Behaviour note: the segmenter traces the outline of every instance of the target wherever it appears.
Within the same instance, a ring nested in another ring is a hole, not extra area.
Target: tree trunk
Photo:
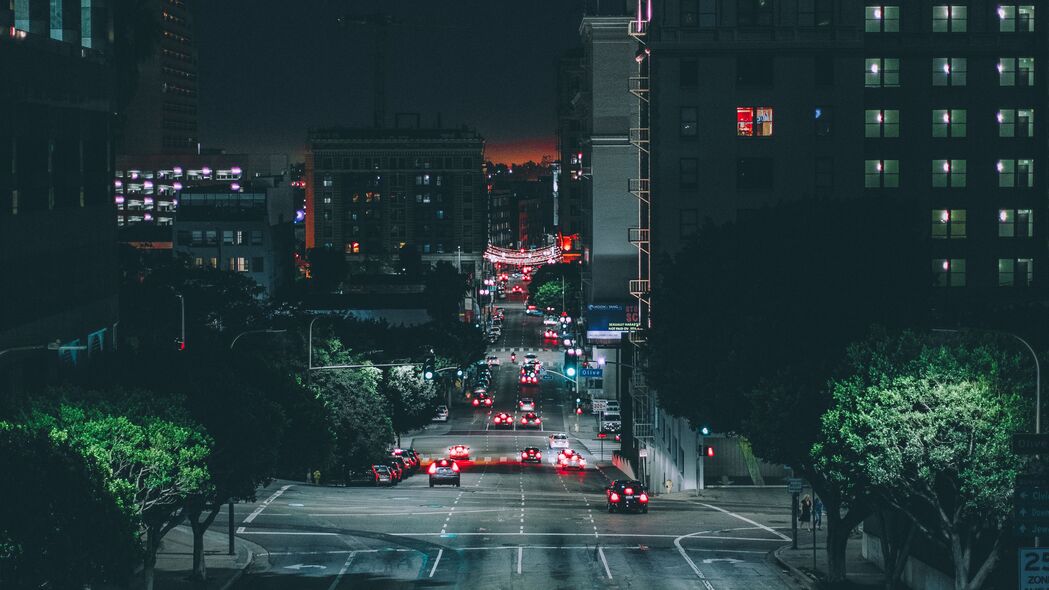
[[[146,530],[146,535],[145,552],[143,564],[143,586],[144,590],[153,590],[154,584],[154,575],[155,567],[160,540],[159,531],[153,525],[147,525]]]
[[[912,521],[908,524],[906,533],[901,537],[900,532],[894,526],[891,530],[883,509],[879,509],[876,513],[879,520],[881,531],[880,540],[884,562],[885,586],[886,590],[895,590],[899,585],[909,554],[911,544],[918,528]]]
[[[824,503],[827,508],[828,525],[827,534],[827,549],[828,565],[827,578],[828,586],[832,588],[844,582],[846,575],[846,561],[845,557],[848,538],[851,531],[851,527],[846,528],[844,520],[840,517],[839,506],[833,506],[825,499]]]
[[[199,582],[204,582],[206,579],[206,569],[204,557],[203,540],[203,536],[207,529],[206,525],[200,521],[200,511],[195,511],[188,514],[189,520],[193,535],[193,564],[190,579]]]
[[[1001,531],[998,531],[998,535],[991,550],[970,580],[972,566],[970,562],[971,550],[976,540],[976,534],[970,531],[960,533],[955,531],[951,536],[952,557],[954,557],[955,585],[956,590],[980,590],[993,570],[1000,556],[1001,540]]]

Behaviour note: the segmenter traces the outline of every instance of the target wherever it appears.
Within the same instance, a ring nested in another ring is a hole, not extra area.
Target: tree
[[[397,436],[397,442],[399,446],[401,434],[421,427],[429,423],[438,404],[438,394],[433,380],[427,380],[418,374],[414,366],[408,365],[390,368],[386,373],[383,388],[388,406],[392,409],[392,426]]]
[[[408,276],[413,277],[421,275],[423,271],[423,265],[422,258],[417,246],[413,244],[406,244],[400,248],[398,253],[399,271]]]
[[[144,545],[144,575],[146,590],[152,590],[156,555],[161,539],[182,520],[180,509],[189,495],[202,493],[210,483],[206,465],[211,442],[198,428],[149,415],[131,414],[135,418],[109,412],[107,408],[83,407],[62,403],[53,415],[37,411],[29,419],[29,428],[43,429],[54,439],[65,442],[103,471],[108,490],[117,499],[118,507],[139,525]]]
[[[80,455],[67,441],[51,439],[46,432],[34,431],[0,422],[0,472],[5,474],[0,511],[0,586],[14,588],[72,588],[92,584],[110,583],[120,585],[126,582],[140,556],[135,522],[127,512],[121,510],[100,469]]]
[[[866,199],[806,200],[748,212],[735,222],[721,225],[705,224],[696,238],[673,260],[658,260],[647,375],[658,392],[661,406],[674,415],[687,417],[693,425],[708,424],[720,432],[732,432],[748,438],[755,453],[769,462],[789,465],[810,481],[823,500],[828,516],[829,583],[836,584],[845,578],[845,544],[852,528],[873,510],[868,493],[849,479],[822,473],[810,454],[820,432],[820,418],[832,400],[826,384],[841,369],[847,345],[864,337],[873,323],[889,326],[920,326],[924,320],[930,276],[921,214],[912,202]],[[682,362],[682,350],[704,362]]]
[[[564,291],[561,286],[560,282],[547,282],[539,287],[531,301],[541,309],[545,310],[549,308],[560,310],[564,309],[563,303]]]
[[[334,457],[334,466],[341,473],[375,463],[386,456],[388,446],[395,439],[388,407],[379,387],[382,374],[379,368],[370,368],[358,369],[335,369],[315,372],[309,387],[323,403],[330,417],[335,442]],[[316,364],[324,365],[341,364],[357,364],[364,361],[352,355],[338,340],[333,338],[326,341],[322,347],[315,348]]]
[[[565,311],[574,317],[578,317],[580,310],[580,287],[581,283],[580,268],[577,264],[549,264],[541,266],[536,270],[528,287],[530,300],[542,309],[553,307],[561,311]]]
[[[323,292],[329,292],[336,291],[346,277],[347,269],[345,255],[339,250],[331,248],[314,248],[309,250],[308,255],[311,281],[316,290]]]
[[[823,435],[843,451],[836,460],[852,464],[874,485],[880,496],[905,515],[927,538],[944,543],[951,553],[957,590],[976,590],[982,587],[999,559],[1002,529],[1010,504],[1014,478],[1024,464],[1011,450],[1011,436],[1029,427],[1030,404],[1024,402],[1015,376],[1016,356],[1004,353],[993,340],[945,344],[929,337],[906,333],[896,338],[883,337],[854,346],[851,352],[856,371],[833,382],[834,405],[823,418]]]

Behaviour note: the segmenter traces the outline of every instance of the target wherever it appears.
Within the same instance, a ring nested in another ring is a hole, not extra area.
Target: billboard
[[[586,322],[587,328],[587,339],[592,342],[597,341],[608,341],[619,342],[622,333],[631,332],[639,329],[639,309],[637,303],[613,303],[609,304],[587,304]]]

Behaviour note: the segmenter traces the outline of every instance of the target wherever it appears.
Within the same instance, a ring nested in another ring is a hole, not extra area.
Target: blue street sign
[[[578,371],[581,377],[602,377],[603,373],[603,368],[582,368]]]

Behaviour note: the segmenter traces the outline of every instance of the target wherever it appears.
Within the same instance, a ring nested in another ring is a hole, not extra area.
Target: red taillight
[[[647,503],[648,502],[648,498],[647,494],[643,493],[639,496],[639,501],[643,503]]]
[[[526,424],[527,423],[527,419],[523,418],[522,417],[521,422],[522,424]]]
[[[604,433],[599,433],[598,436],[599,439],[603,439],[606,438],[607,435]]]
[[[498,417],[495,417],[493,421],[494,423],[498,423],[502,420]]]
[[[527,458],[528,454],[526,453],[522,453],[521,455],[523,459],[526,458]]]
[[[491,406],[492,404],[492,400],[490,399],[486,399],[485,402],[486,405]]]
[[[534,454],[538,457],[541,457],[541,452],[537,452]]]
[[[476,399],[473,400],[473,405],[476,406],[480,405],[479,404],[479,401]]]
[[[452,466],[453,473],[454,472],[459,472],[459,470],[460,470],[458,465],[453,463]]]
[[[433,474],[436,473],[436,469],[437,467],[436,462],[429,467],[428,472],[429,474]]]
[[[536,425],[537,424],[541,423],[541,419],[537,418],[535,420]]]
[[[627,495],[633,495],[634,491],[632,488],[626,488],[623,492]]]
[[[613,502],[619,502],[620,498],[620,497],[617,493],[613,492],[610,495],[610,501]]]

